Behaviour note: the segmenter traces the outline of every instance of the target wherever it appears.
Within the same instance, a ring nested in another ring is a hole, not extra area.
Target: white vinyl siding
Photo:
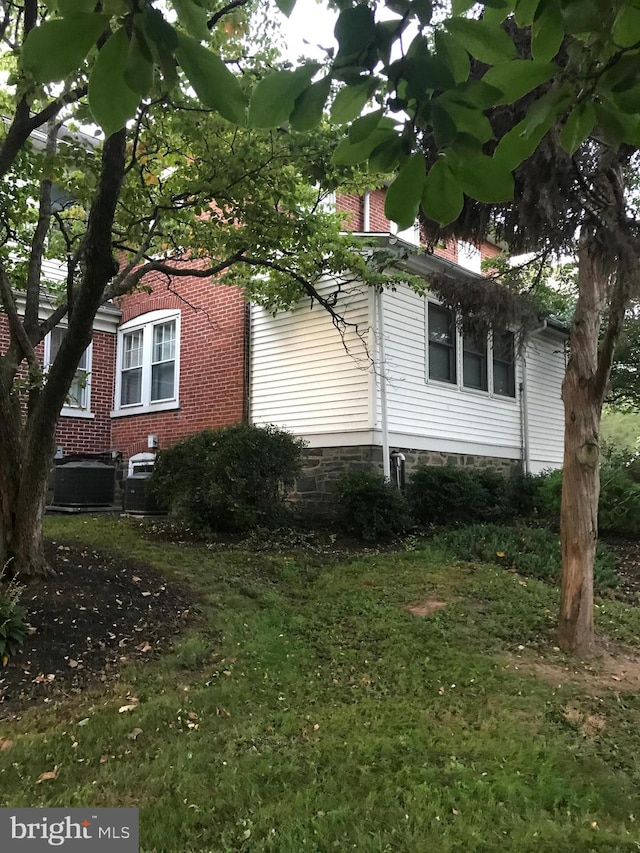
[[[320,433],[350,432],[370,428],[370,363],[367,356],[369,341],[369,306],[371,295],[363,288],[341,299],[335,309],[351,324],[358,324],[358,330],[349,325],[342,336],[334,326],[327,311],[316,303],[311,309],[306,299],[290,311],[278,313],[275,317],[258,306],[251,306],[251,336],[252,358],[250,399],[252,421],[257,424],[274,424],[302,436]],[[324,292],[331,292],[331,283],[324,286]]]
[[[520,411],[517,399],[497,395],[462,386],[462,354],[460,346],[456,354],[457,369],[455,385],[429,379],[425,299],[402,285],[395,293],[384,293],[388,424],[391,443],[423,449],[446,449],[453,453],[473,453],[511,458],[521,458],[521,428]]]
[[[538,473],[544,469],[561,467],[563,460],[564,426],[564,410],[561,395],[561,387],[565,371],[565,341],[561,335],[549,331],[533,337],[526,349],[529,438],[529,452],[532,473]]]

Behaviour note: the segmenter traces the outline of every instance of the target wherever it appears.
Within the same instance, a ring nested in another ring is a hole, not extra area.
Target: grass
[[[12,806],[140,806],[142,851],[149,853],[224,853],[228,851],[407,853],[463,851],[637,851],[635,815],[640,774],[640,695],[597,694],[575,684],[551,685],[511,666],[507,659],[536,647],[550,653],[557,595],[548,585],[490,566],[453,562],[443,551],[420,549],[319,567],[313,558],[172,544],[143,536],[135,525],[107,520],[49,519],[50,534],[115,549],[155,565],[170,577],[190,582],[202,600],[198,626],[161,660],[125,669],[119,684],[55,707],[32,710],[1,730],[16,745],[0,754],[0,802]],[[602,626],[614,638],[640,644],[640,613],[609,600],[599,608]],[[598,737],[587,737],[563,712],[569,702],[607,720]],[[448,606],[427,619],[411,618],[404,605],[427,598],[442,599]],[[132,695],[140,701],[135,711],[117,713]],[[57,779],[38,784],[39,775],[58,766]]]

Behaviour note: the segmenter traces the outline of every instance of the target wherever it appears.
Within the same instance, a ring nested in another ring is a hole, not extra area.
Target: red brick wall
[[[93,418],[60,416],[56,433],[56,444],[63,447],[65,454],[88,452],[101,452],[111,449],[110,433],[111,429],[110,413],[113,405],[113,384],[116,334],[94,331],[91,373],[91,387],[90,408]],[[5,352],[9,342],[8,322],[5,314],[0,313],[0,352]],[[36,352],[42,364],[44,358],[44,341],[36,347]],[[22,376],[26,376],[26,368],[21,371]]]
[[[363,197],[354,194],[349,195],[338,195],[336,199],[336,206],[337,210],[345,213],[344,226],[346,230],[359,231],[365,231],[365,226],[363,212]],[[385,189],[377,189],[369,193],[369,226],[368,231],[378,233],[387,233],[391,231],[391,221],[384,215]],[[434,246],[434,254],[456,263],[458,262],[457,240],[450,240]],[[486,241],[480,246],[482,260],[499,255],[501,250],[493,244]]]
[[[205,428],[214,428],[228,425],[245,419],[246,382],[245,377],[246,330],[246,306],[242,291],[213,283],[206,279],[185,276],[168,282],[164,277],[158,275],[144,279],[145,286],[152,286],[152,293],[137,292],[120,300],[124,322],[151,311],[165,309],[180,309],[181,315],[179,396],[180,409],[154,413],[134,414],[112,419],[112,444],[127,458],[137,453],[147,451],[147,438],[149,434],[157,435],[160,448],[168,446],[180,438]]]
[[[111,434],[111,420],[110,415],[113,405],[116,334],[94,331],[91,368],[90,409],[95,418],[60,416],[56,435],[56,444],[62,446],[65,454],[73,453],[106,451],[112,449]]]

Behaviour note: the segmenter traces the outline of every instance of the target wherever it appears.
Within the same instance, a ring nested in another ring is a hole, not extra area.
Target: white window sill
[[[71,418],[95,419],[95,414],[87,410],[72,408],[74,407],[63,407],[60,413],[60,417]]]
[[[172,410],[176,410],[180,408],[179,401],[174,400],[144,405],[130,406],[110,411],[110,417],[114,418],[131,416],[143,414],[151,414],[157,412],[162,412]]]

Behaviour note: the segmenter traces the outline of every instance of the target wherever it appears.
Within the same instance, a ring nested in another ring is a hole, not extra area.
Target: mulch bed
[[[47,557],[55,575],[30,585],[22,592],[21,605],[26,609],[30,631],[21,650],[0,673],[0,720],[33,703],[44,703],[79,693],[89,684],[110,681],[117,677],[120,667],[129,661],[152,658],[169,647],[175,636],[187,626],[193,606],[193,597],[188,590],[168,581],[150,565],[91,550],[50,541],[47,545]]]
[[[617,596],[636,602],[640,601],[640,538],[632,537],[612,536],[608,535],[602,539],[614,554],[618,561],[617,570],[621,576],[621,582],[616,592]]]

